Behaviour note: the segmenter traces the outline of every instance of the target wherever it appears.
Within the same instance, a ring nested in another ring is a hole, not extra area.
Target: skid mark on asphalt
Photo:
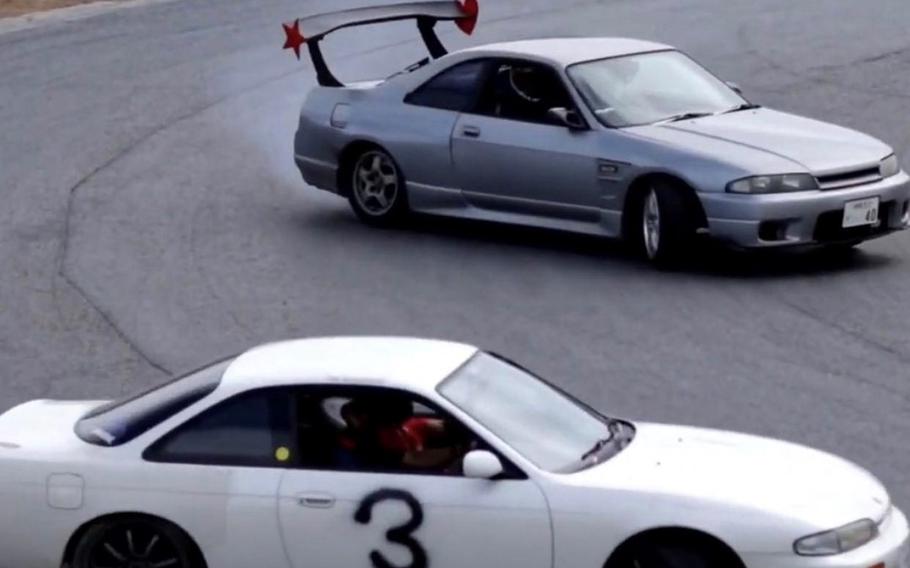
[[[850,328],[842,324],[824,317],[803,306],[796,302],[790,301],[779,295],[772,295],[768,296],[769,301],[776,299],[779,303],[810,320],[841,333],[864,346],[892,357],[906,365],[910,365],[910,357],[901,351],[864,335],[859,331]],[[910,402],[910,396],[904,391],[852,373],[849,377],[854,381],[875,389],[883,391],[905,402]]]
[[[764,91],[785,93],[794,85],[803,83],[835,86],[844,91],[865,95],[871,95],[901,100],[910,100],[910,94],[879,87],[872,89],[862,87],[830,78],[819,74],[819,72],[830,72],[857,65],[872,63],[898,57],[910,51],[910,46],[888,51],[849,62],[839,64],[810,67],[803,70],[793,69],[769,56],[759,47],[753,45],[749,38],[749,24],[741,24],[736,33],[737,40],[744,53],[763,63],[769,69],[787,75],[795,79],[794,83],[784,89],[765,88]]]
[[[200,105],[152,130],[121,149],[108,160],[92,170],[68,190],[60,250],[57,262],[57,275],[99,315],[121,341],[151,367],[166,375],[174,374],[165,365],[155,360],[119,325],[115,316],[104,309],[99,301],[90,296],[68,269],[73,205],[78,196],[79,191],[100,174],[140,148],[151,139],[173,127],[188,121],[210,110],[263,87],[309,69],[310,65],[304,63],[303,67],[272,76],[218,98],[204,105]],[[558,7],[527,11],[488,19],[486,23],[499,23],[524,19],[563,11],[570,8],[603,3],[604,0],[581,0]],[[339,59],[346,59],[419,42],[415,38],[383,44],[370,49],[342,55]],[[252,334],[249,327],[241,323],[235,312],[229,311],[230,318],[248,335]],[[209,279],[203,275],[208,289],[218,299]],[[55,281],[53,293],[59,314],[60,308]],[[199,263],[195,256],[195,245],[191,243],[194,257],[193,262],[199,268]]]
[[[240,319],[236,311],[229,305],[225,305],[222,297],[217,292],[208,273],[199,259],[198,244],[198,227],[201,225],[197,221],[205,211],[201,205],[206,202],[205,198],[210,191],[210,186],[203,186],[203,197],[198,201],[192,217],[189,239],[191,261],[197,272],[200,276],[204,285],[210,296],[216,300],[223,306],[222,309],[228,316],[237,328],[241,329],[245,334],[246,338],[251,340],[255,335],[252,329]]]

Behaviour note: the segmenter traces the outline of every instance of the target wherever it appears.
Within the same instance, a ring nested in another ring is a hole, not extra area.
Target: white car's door
[[[104,493],[111,507],[135,507],[139,510],[155,512],[179,525],[190,533],[203,551],[209,566],[228,568],[288,568],[287,559],[282,550],[281,533],[277,518],[277,492],[288,457],[291,436],[290,391],[280,388],[251,391],[228,398],[177,427],[150,446],[143,455],[145,461],[129,480],[136,486],[120,489],[124,484],[112,480],[98,482],[113,487]]]
[[[394,473],[373,472],[369,466],[347,465],[333,471],[333,463],[308,462],[307,456],[300,456],[300,467],[287,470],[279,487],[279,518],[289,559],[294,568],[368,567],[383,568],[499,568],[505,564],[530,568],[551,568],[552,542],[549,510],[545,498],[536,484],[511,466],[501,480],[471,479],[442,471],[400,469]],[[382,391],[387,389],[358,388],[353,396],[362,396],[365,390]],[[306,451],[306,441],[302,440],[302,451]]]

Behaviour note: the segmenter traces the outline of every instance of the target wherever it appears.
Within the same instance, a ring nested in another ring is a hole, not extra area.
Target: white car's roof
[[[222,380],[223,386],[250,387],[319,382],[329,380],[333,382],[379,382],[412,390],[425,390],[434,388],[478,351],[477,347],[446,341],[398,337],[330,337],[292,340],[266,344],[245,352],[229,365]]]
[[[475,53],[493,56],[510,57],[529,56],[538,59],[547,60],[558,65],[565,66],[580,62],[632,54],[674,49],[668,45],[642,40],[623,38],[548,38],[546,39],[522,40],[491,44],[465,49],[460,53]]]

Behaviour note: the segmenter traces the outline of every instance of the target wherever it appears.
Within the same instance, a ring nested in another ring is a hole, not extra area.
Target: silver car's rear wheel
[[[394,210],[403,190],[401,178],[397,166],[389,155],[383,151],[377,149],[366,152],[357,159],[353,168],[352,191],[356,205],[363,214],[374,217],[384,217]]]

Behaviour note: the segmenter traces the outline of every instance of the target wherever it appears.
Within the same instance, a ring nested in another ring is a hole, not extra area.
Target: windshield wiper
[[[742,104],[722,112],[721,114],[726,114],[736,112],[761,108],[761,105],[757,104],[749,103]]]
[[[684,113],[680,113],[659,121],[657,122],[674,122],[684,120],[706,117],[707,116],[711,116],[715,113],[709,112],[686,112]]]
[[[620,422],[614,419],[607,419],[607,425],[609,433],[607,437],[597,440],[592,447],[581,456],[581,460],[585,461],[600,452],[605,446],[616,438],[618,431],[615,427],[620,425]]]

